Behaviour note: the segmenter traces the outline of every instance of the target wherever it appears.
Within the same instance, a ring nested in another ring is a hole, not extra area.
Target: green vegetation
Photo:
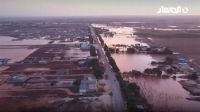
[[[151,110],[151,106],[147,103],[146,99],[142,97],[140,93],[140,89],[139,86],[136,85],[136,83],[131,83],[127,81],[124,81],[123,78],[122,78],[120,73],[116,73],[118,74],[116,76],[120,84],[121,91],[122,91],[124,99],[126,100],[127,108],[127,112],[141,112],[141,111],[143,112],[148,110],[150,112]],[[142,105],[144,108],[144,110],[142,110],[138,108],[137,109],[137,105]]]
[[[102,74],[104,73],[104,69],[100,64],[98,61],[94,61],[92,65],[93,71],[94,74],[97,79],[101,79],[103,77]]]
[[[112,67],[114,72],[119,72],[120,71],[115,61],[112,57],[109,57],[109,62]]]
[[[194,71],[191,75],[190,74],[188,78],[194,80],[198,79],[198,74],[195,72]]]
[[[90,56],[97,56],[96,48],[93,46],[91,46],[90,49]]]
[[[166,57],[165,62],[170,65],[173,64],[174,61],[172,57]]]
[[[97,79],[101,79],[103,77],[102,74],[104,73],[104,69],[100,64],[98,60],[93,60],[91,63],[93,70],[93,72],[94,74]],[[93,46],[91,46],[90,51],[90,56],[97,56],[97,52],[95,47]],[[89,35],[89,38],[90,44],[93,44],[93,39],[92,35]]]
[[[124,74],[128,74],[130,76],[139,76],[143,74],[141,72],[136,70],[133,70],[129,72],[124,72]]]
[[[108,59],[110,64],[112,67],[114,72],[120,72],[120,71],[115,61],[112,57],[109,51],[109,49],[105,43],[104,47],[105,53]]]
[[[75,86],[80,86],[81,81],[82,80],[78,79],[74,81],[73,84]]]
[[[89,35],[89,40],[90,44],[93,44],[93,40],[92,35]]]
[[[144,73],[147,74],[154,74],[158,76],[161,76],[162,74],[162,72],[160,68],[149,68],[145,69]]]
[[[104,44],[105,44],[103,39],[102,38],[100,34],[104,32],[103,30],[99,28],[95,28],[95,33],[99,39],[99,41],[100,41],[102,46],[104,46]]]
[[[135,51],[136,53],[135,48],[127,48],[127,53],[135,53]]]

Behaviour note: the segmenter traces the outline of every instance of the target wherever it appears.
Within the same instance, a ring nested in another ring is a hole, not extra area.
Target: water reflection
[[[164,57],[162,56],[155,55],[152,57],[151,55],[139,54],[112,54],[112,57],[115,59],[118,66],[119,67],[121,72],[127,72],[132,70],[133,69],[143,72],[146,68],[152,68],[156,66],[152,66],[151,63],[153,61],[160,61],[164,60]]]
[[[23,59],[29,55],[29,54],[33,53],[36,49],[0,49],[0,58],[5,58],[12,59],[8,62],[11,63],[23,60]]]
[[[12,37],[6,36],[0,36],[0,41],[1,39],[0,44],[1,45],[0,52],[0,58],[5,58],[12,59],[8,62],[11,63],[23,60],[26,57],[30,54],[34,52],[34,51],[38,49],[35,49],[21,48],[20,45],[40,45],[46,44],[50,41],[42,38],[34,39],[33,39],[15,40],[17,39]],[[18,45],[20,46],[9,46],[10,45]],[[4,45],[8,45],[8,46],[4,46]]]
[[[141,93],[148,101],[153,107],[155,111],[166,110],[170,112],[172,111],[185,112],[199,112],[200,108],[200,106],[199,108],[200,103],[195,101],[190,101],[186,99],[186,98],[190,97],[190,93],[184,90],[180,84],[176,81],[171,79],[162,79],[154,77],[145,76],[141,77],[127,78],[125,79],[131,82],[136,82],[136,84],[140,86],[141,90],[142,90]]]
[[[141,93],[147,100],[147,102],[151,104],[154,110],[160,112],[160,111],[171,112],[199,112],[200,108],[200,102],[187,100],[186,98],[191,97],[190,93],[183,89],[179,82],[172,79],[171,78],[167,79],[163,79],[156,77],[145,76],[141,76],[139,77],[135,77],[123,78],[131,82],[135,82],[141,89]],[[154,55],[136,54],[124,54],[118,53],[120,54],[112,54],[112,56],[115,60],[121,72],[127,71],[131,71],[133,69],[141,71],[144,71],[145,68],[150,68],[154,67],[150,65],[151,61],[161,61],[166,57]],[[115,32],[113,37],[106,37],[102,36],[104,40],[107,45],[118,44],[123,44],[127,45],[136,44],[138,43],[145,44],[140,42],[135,39],[139,37],[133,37],[129,38],[133,33],[134,35],[134,30],[133,28],[123,27],[116,27],[104,25],[95,25],[93,26],[100,27],[105,29],[109,29],[109,31],[114,32]]]
[[[6,36],[0,36],[1,42],[0,40],[0,45],[39,45],[46,44],[50,41],[45,39],[41,38],[35,39],[30,39],[16,40],[17,39],[12,37]]]

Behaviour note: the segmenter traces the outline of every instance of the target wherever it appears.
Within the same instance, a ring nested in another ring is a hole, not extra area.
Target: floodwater
[[[66,53],[65,52],[65,57],[71,57],[80,58],[84,58],[90,56],[90,52],[88,51],[83,51],[79,49],[81,48],[72,48],[70,49],[65,51]]]
[[[16,38],[11,37],[7,36],[0,36],[0,41],[1,39],[0,44],[0,58],[5,58],[12,59],[8,62],[11,63],[23,60],[23,59],[36,50],[37,49],[28,49],[25,47],[21,47],[20,45],[41,45],[46,44],[50,41],[48,40],[40,38],[42,39],[29,39],[19,40],[15,41]],[[10,45],[18,45],[20,46],[9,46]],[[8,45],[8,46],[4,46],[4,45]]]
[[[0,44],[1,45],[41,45],[46,44],[50,41],[49,40],[43,39],[44,38],[36,39],[28,39],[18,40],[14,40],[17,39],[12,37],[6,36],[0,36],[0,41],[1,39]]]
[[[182,88],[181,84],[180,84],[176,81],[172,79],[162,79],[154,77],[150,77],[146,76],[148,77],[141,77],[125,79],[128,80],[131,82],[135,82],[141,89],[141,94],[147,99],[148,103],[152,105],[154,110],[157,111],[164,110],[168,112],[199,112],[200,108],[200,102],[196,101],[190,101],[185,98],[187,98],[191,96],[189,92]]]
[[[142,72],[147,68],[153,68],[156,66],[152,66],[151,63],[153,61],[160,61],[164,60],[164,57],[163,56],[159,56],[155,55],[156,56],[141,54],[112,54],[112,56],[115,60],[117,64],[120,69],[121,72],[127,72],[133,69],[137,70],[141,72]]]
[[[189,58],[195,61],[192,62],[199,64],[200,64],[200,49],[199,51],[200,43],[199,45],[200,41],[200,38],[193,38],[187,37],[189,38],[173,38],[169,39],[163,38],[152,38],[152,41],[161,44],[159,45],[163,45],[169,47],[174,50],[178,51],[182,54],[183,54]]]
[[[8,62],[11,63],[16,62],[22,60],[28,56],[28,55],[32,53],[37,49],[0,49],[0,60],[1,58],[5,58],[12,59]]]
[[[146,76],[142,76],[140,77],[133,77],[125,78],[123,79],[127,80],[131,82],[135,82],[141,89],[141,94],[146,98],[148,103],[152,105],[154,111],[167,112],[200,112],[200,102],[187,100],[186,98],[190,97],[191,95],[189,92],[182,88],[182,87],[179,82],[170,78],[171,79],[163,79],[155,77]],[[135,54],[124,54],[121,53],[117,54],[112,54],[112,56],[115,60],[121,72],[127,71],[131,71],[133,69],[141,71],[144,71],[144,69],[153,67],[154,66],[150,65],[151,61],[160,61],[164,59],[166,57],[162,56],[155,55]],[[117,27],[102,25],[94,25],[92,26],[108,29],[112,32],[115,32],[115,35],[112,37],[103,37],[103,34],[102,36],[106,44],[110,46],[110,45],[115,44],[122,44],[129,45],[139,43],[141,43],[136,40],[137,37],[135,37],[129,38],[129,34],[135,33],[133,28],[123,27]]]
[[[105,38],[103,38],[105,42],[108,46],[110,46],[114,44],[124,44],[126,45],[139,44],[146,46],[149,46],[145,43],[143,43],[135,40],[138,38],[133,35],[135,31],[133,28],[127,27],[115,27],[103,25],[95,24],[92,26],[104,28],[107,29],[109,29],[109,31],[114,33],[115,35],[112,37],[104,37],[102,34],[101,36]]]

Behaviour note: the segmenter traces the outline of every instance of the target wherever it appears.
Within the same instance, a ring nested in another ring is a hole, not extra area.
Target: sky
[[[200,0],[0,0],[0,16],[115,16],[126,15],[124,16],[131,15],[156,15],[158,10],[161,6],[174,7],[180,6],[183,7],[188,7],[189,11],[188,15],[200,15]]]

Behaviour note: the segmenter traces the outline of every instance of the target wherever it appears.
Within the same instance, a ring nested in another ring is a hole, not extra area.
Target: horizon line
[[[151,16],[157,17],[172,16],[170,17],[183,16],[200,16],[200,14],[188,14],[182,15],[184,14],[177,15],[179,14],[175,15],[177,14],[168,14],[170,15],[162,14],[157,15],[159,14],[152,15],[154,14],[150,15],[88,15],[84,16],[80,15],[79,17],[79,15],[67,16],[47,16],[49,15],[43,16],[38,15],[28,16],[0,16],[0,18],[28,18],[32,17],[36,18],[40,17],[38,18],[50,18],[48,17],[55,18],[59,18],[57,17],[62,18],[74,18],[81,17],[85,18],[90,17],[122,17],[120,18],[127,17],[153,17]]]

